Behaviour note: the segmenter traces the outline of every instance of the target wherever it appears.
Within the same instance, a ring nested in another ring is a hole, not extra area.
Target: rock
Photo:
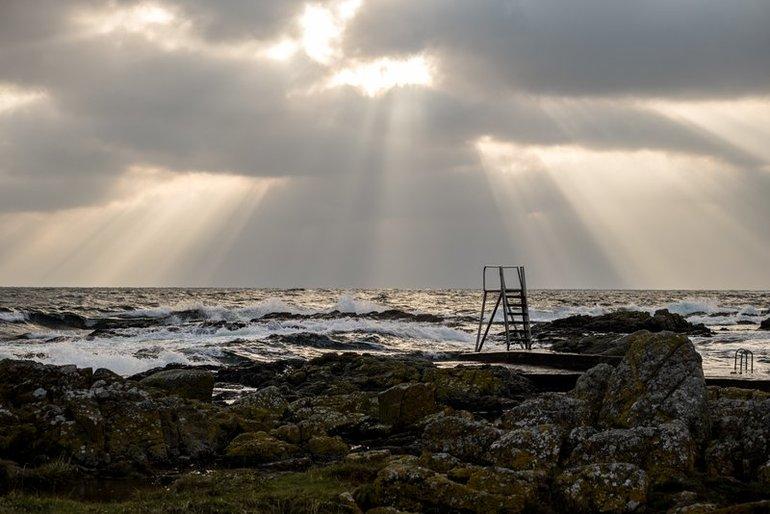
[[[433,384],[416,383],[418,384],[399,384],[379,394],[378,398],[379,412],[379,418],[383,422],[398,428],[410,425],[431,414],[438,409],[435,401],[436,389]]]
[[[193,399],[207,402],[211,400],[214,383],[214,377],[211,372],[202,370],[186,369],[170,369],[155,373],[143,379],[139,382],[142,386],[160,389],[183,398]]]
[[[299,448],[294,445],[287,443],[269,435],[264,432],[247,432],[238,436],[230,443],[226,449],[226,455],[229,461],[234,464],[243,465],[263,464],[287,459],[299,452]]]
[[[5,359],[0,361],[0,401],[12,406],[20,406],[28,402],[41,400],[41,389],[46,391],[46,401],[57,401],[68,391],[74,389],[87,389],[90,385],[93,373],[90,368],[80,369],[70,366],[62,366],[46,365],[32,361]]]
[[[554,341],[551,346],[551,350],[556,352],[588,354],[597,355],[623,356],[627,349],[627,341],[623,336],[619,336],[614,333],[609,334],[591,334],[583,336],[571,337],[567,339]]]
[[[269,386],[244,395],[231,404],[230,409],[244,418],[244,426],[247,431],[256,431],[269,429],[280,420],[283,418],[288,409],[289,404],[279,388],[275,386]]]
[[[572,397],[583,401],[588,411],[588,422],[593,423],[596,421],[599,415],[610,378],[615,369],[608,364],[602,363],[590,369],[581,375],[578,379],[574,389],[571,393]]]
[[[425,467],[434,471],[445,474],[454,468],[464,465],[461,460],[447,453],[442,452],[432,453],[424,450],[419,460],[420,466]]]
[[[635,465],[626,463],[607,463],[603,464],[592,464],[567,470],[557,477],[555,484],[555,488],[560,494],[564,503],[570,511],[587,513],[600,512],[611,512],[615,513],[632,512],[639,510],[646,503],[648,484],[645,472]]]
[[[449,479],[446,475],[437,473],[427,468],[420,467],[409,461],[397,461],[381,469],[374,483],[374,498],[378,505],[393,507],[402,510],[415,512],[522,512],[530,495],[519,494],[513,489],[504,495],[485,492]]]
[[[537,338],[554,341],[554,351],[565,351],[583,353],[590,353],[594,352],[613,355],[621,355],[626,342],[610,334],[630,334],[642,330],[653,332],[669,331],[683,334],[709,336],[712,332],[703,324],[693,325],[680,315],[661,308],[652,315],[646,312],[622,310],[597,316],[577,315],[534,326],[533,330]],[[609,334],[611,335],[596,337],[596,334]],[[591,338],[585,335],[591,333]]]
[[[271,435],[287,442],[294,444],[300,444],[302,440],[301,431],[299,426],[295,424],[288,424],[277,427],[270,432]]]
[[[488,410],[498,410],[503,406],[507,405],[506,399],[519,399],[524,395],[533,392],[534,388],[530,381],[518,372],[506,367],[486,365],[482,366],[458,366],[451,368],[430,368],[425,370],[423,381],[433,383],[436,388],[436,397],[438,401],[454,407],[473,411]]]
[[[710,387],[709,392],[709,402],[712,421],[712,435],[705,452],[706,470],[711,476],[729,476],[744,480],[756,480],[760,467],[764,465],[770,452],[770,394],[765,392],[732,388],[720,388]]]
[[[709,428],[707,393],[700,356],[686,336],[665,332],[656,334],[643,331],[633,334],[629,340],[629,349],[623,360],[614,370],[608,383],[599,418],[605,425],[626,428],[637,426],[649,426],[680,419],[690,431],[697,443],[707,439]]]
[[[307,447],[311,454],[316,457],[338,457],[346,455],[350,449],[343,439],[339,437],[319,436],[315,436],[310,438],[307,444]]]
[[[486,452],[495,441],[500,438],[503,432],[488,423],[471,419],[457,415],[447,415],[443,413],[439,413],[430,418],[423,432],[423,441],[427,449],[431,451],[448,453],[466,462],[477,462],[482,460]]]
[[[547,475],[541,472],[529,471],[517,471],[496,467],[466,466],[461,468],[454,468],[449,474],[450,478],[461,481],[473,489],[492,494],[514,497],[518,504],[526,504],[534,502],[538,495],[538,488],[547,481]]]
[[[761,322],[759,328],[759,330],[770,330],[770,317]]]
[[[101,381],[106,384],[110,384],[116,382],[123,382],[124,380],[121,376],[105,368],[98,368],[93,374],[93,381]]]
[[[527,427],[535,427],[547,424],[557,425],[567,430],[586,424],[589,420],[589,411],[584,401],[562,393],[544,393],[523,402],[517,406],[504,412],[501,421],[501,427],[509,429]]]
[[[569,457],[568,462],[569,466],[578,466],[590,464],[620,462],[634,463],[645,471],[651,484],[656,485],[684,479],[693,473],[697,453],[697,449],[686,427],[679,420],[671,423],[653,427],[637,427],[630,429],[612,429],[594,434],[580,442]]]
[[[504,435],[490,446],[488,453],[488,459],[497,466],[517,470],[532,470],[536,469],[549,470],[557,464],[565,431],[558,426],[547,424],[513,430]]]

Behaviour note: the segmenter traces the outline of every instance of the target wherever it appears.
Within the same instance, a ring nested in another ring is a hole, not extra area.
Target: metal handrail
[[[513,269],[517,270],[517,274],[521,277],[522,276],[521,271],[525,267],[521,266],[511,266],[489,265],[484,265],[483,268],[483,290],[487,292],[494,292],[502,290],[500,289],[487,289],[486,285],[487,269],[494,268],[500,270]]]
[[[502,304],[503,314],[503,321],[505,328],[506,349],[510,351],[511,337],[511,326],[512,324],[516,342],[526,349],[531,349],[531,336],[528,307],[525,270],[523,266],[506,266],[484,265],[483,270],[483,297],[475,348],[476,353],[481,350],[488,335],[498,309]],[[498,269],[499,288],[489,289],[486,284],[487,272],[490,268]],[[495,293],[497,297],[494,307],[482,336],[482,329],[485,322],[487,298],[490,293]],[[519,289],[508,289],[505,280],[505,270],[515,270],[519,285]],[[512,312],[508,296],[513,293],[517,293],[521,300],[514,305],[522,311],[516,313]],[[517,320],[514,316],[519,316],[522,320]]]
[[[734,358],[734,369],[733,374],[743,374],[744,368],[748,374],[749,373],[753,374],[754,355],[752,351],[745,349],[739,349],[735,351]],[[740,357],[740,363],[738,362]],[[748,367],[750,362],[750,368]]]

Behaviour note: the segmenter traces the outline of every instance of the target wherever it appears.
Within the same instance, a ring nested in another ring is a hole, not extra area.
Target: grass
[[[59,514],[92,513],[116,514],[121,513],[153,513],[157,512],[186,514],[259,512],[269,514],[348,512],[339,498],[341,493],[353,491],[358,485],[372,480],[377,473],[377,466],[372,464],[339,462],[322,468],[313,468],[305,472],[270,474],[254,470],[221,470],[204,473],[191,473],[183,476],[168,487],[139,491],[126,501],[112,502],[108,499],[98,502],[88,502],[65,498],[19,491],[12,492],[0,499],[0,513],[55,513]]]

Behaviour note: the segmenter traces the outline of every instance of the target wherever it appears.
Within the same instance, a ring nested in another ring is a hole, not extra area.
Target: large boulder
[[[477,462],[482,461],[485,454],[491,445],[503,435],[503,431],[483,421],[477,421],[468,416],[456,415],[447,415],[443,413],[439,413],[430,418],[423,432],[423,443],[429,451],[448,453],[466,462]]]
[[[496,410],[509,404],[511,399],[519,399],[535,390],[532,383],[520,373],[512,369],[500,366],[482,365],[484,366],[460,366],[449,368],[430,368],[425,370],[422,381],[434,384],[436,389],[436,395],[437,401],[454,407],[472,411],[489,410]]]
[[[647,499],[648,481],[645,472],[635,465],[627,463],[607,463],[603,464],[593,464],[569,469],[556,478],[555,488],[559,493],[566,507],[565,511],[588,513],[603,512],[618,513],[633,512],[642,509]]]
[[[709,399],[712,421],[712,435],[705,453],[706,469],[713,476],[730,476],[745,480],[753,480],[762,475],[761,470],[768,460],[770,453],[770,394],[764,392],[732,388],[719,388],[711,387],[709,391]]]
[[[585,353],[598,353],[614,355],[622,355],[626,341],[617,338],[616,334],[629,334],[643,330],[654,332],[668,331],[682,334],[707,336],[712,333],[704,324],[692,324],[679,314],[672,313],[665,309],[660,309],[651,316],[648,312],[623,310],[596,316],[581,315],[571,316],[535,326],[533,331],[538,338],[553,341],[553,350],[558,351]]]
[[[170,369],[154,373],[141,380],[140,384],[145,387],[149,387],[162,390],[166,392],[183,398],[192,399],[203,401],[211,401],[214,384],[214,377],[212,373],[204,370],[186,369]]]
[[[300,451],[298,447],[274,437],[264,432],[248,432],[239,435],[231,441],[226,450],[226,456],[231,463],[239,465],[249,465],[269,463],[284,460],[296,454]]]
[[[555,425],[546,424],[533,427],[521,428],[508,432],[490,446],[487,458],[493,463],[498,466],[515,470],[533,470],[540,469],[548,471],[557,464],[559,457],[563,438],[565,434],[563,429]]]
[[[533,497],[537,489],[537,484],[528,477],[521,477],[503,472],[494,477],[489,473],[480,472],[464,478],[467,483],[452,480],[448,476],[420,466],[414,460],[401,458],[393,461],[379,472],[374,483],[374,502],[378,505],[387,506],[410,512],[522,512]]]
[[[570,395],[574,398],[582,401],[587,413],[587,422],[594,424],[601,410],[609,381],[614,371],[614,367],[606,363],[602,363],[588,370],[579,377],[575,386]]]
[[[566,430],[579,426],[585,425],[589,420],[590,412],[586,403],[582,400],[563,393],[544,393],[531,398],[504,412],[500,423],[503,428],[510,429],[529,427],[535,427],[548,424],[559,426]]]
[[[415,384],[399,384],[383,392],[378,395],[379,417],[382,422],[399,428],[413,424],[428,415],[432,414],[437,410],[435,385],[431,384],[417,383]]]
[[[568,462],[572,466],[577,466],[600,463],[622,462],[635,464],[644,470],[652,484],[661,484],[685,478],[693,472],[697,450],[688,430],[679,420],[654,427],[637,427],[630,429],[611,429],[593,434],[579,443],[570,456]]]
[[[608,426],[625,428],[654,425],[680,419],[698,441],[704,441],[708,435],[709,427],[707,392],[700,356],[691,341],[685,336],[668,332],[656,333],[641,331],[632,335],[629,340],[629,349],[621,363],[614,370],[608,382],[599,417],[601,422]]]

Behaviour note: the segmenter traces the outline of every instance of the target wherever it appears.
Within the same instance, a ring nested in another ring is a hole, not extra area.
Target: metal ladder
[[[512,340],[528,351],[532,347],[527,297],[527,293],[525,271],[523,266],[483,266],[483,299],[475,348],[475,352],[480,352],[488,336],[491,326],[499,323],[494,320],[496,314],[501,305],[503,310],[503,321],[505,332],[506,348],[509,352]],[[487,288],[487,271],[491,269],[496,269],[499,279],[499,288]],[[489,295],[498,295],[495,304],[488,322],[486,320],[486,306]],[[506,284],[505,270],[514,270],[517,282],[514,288],[509,288]],[[482,329],[486,322],[486,328],[482,334]]]

